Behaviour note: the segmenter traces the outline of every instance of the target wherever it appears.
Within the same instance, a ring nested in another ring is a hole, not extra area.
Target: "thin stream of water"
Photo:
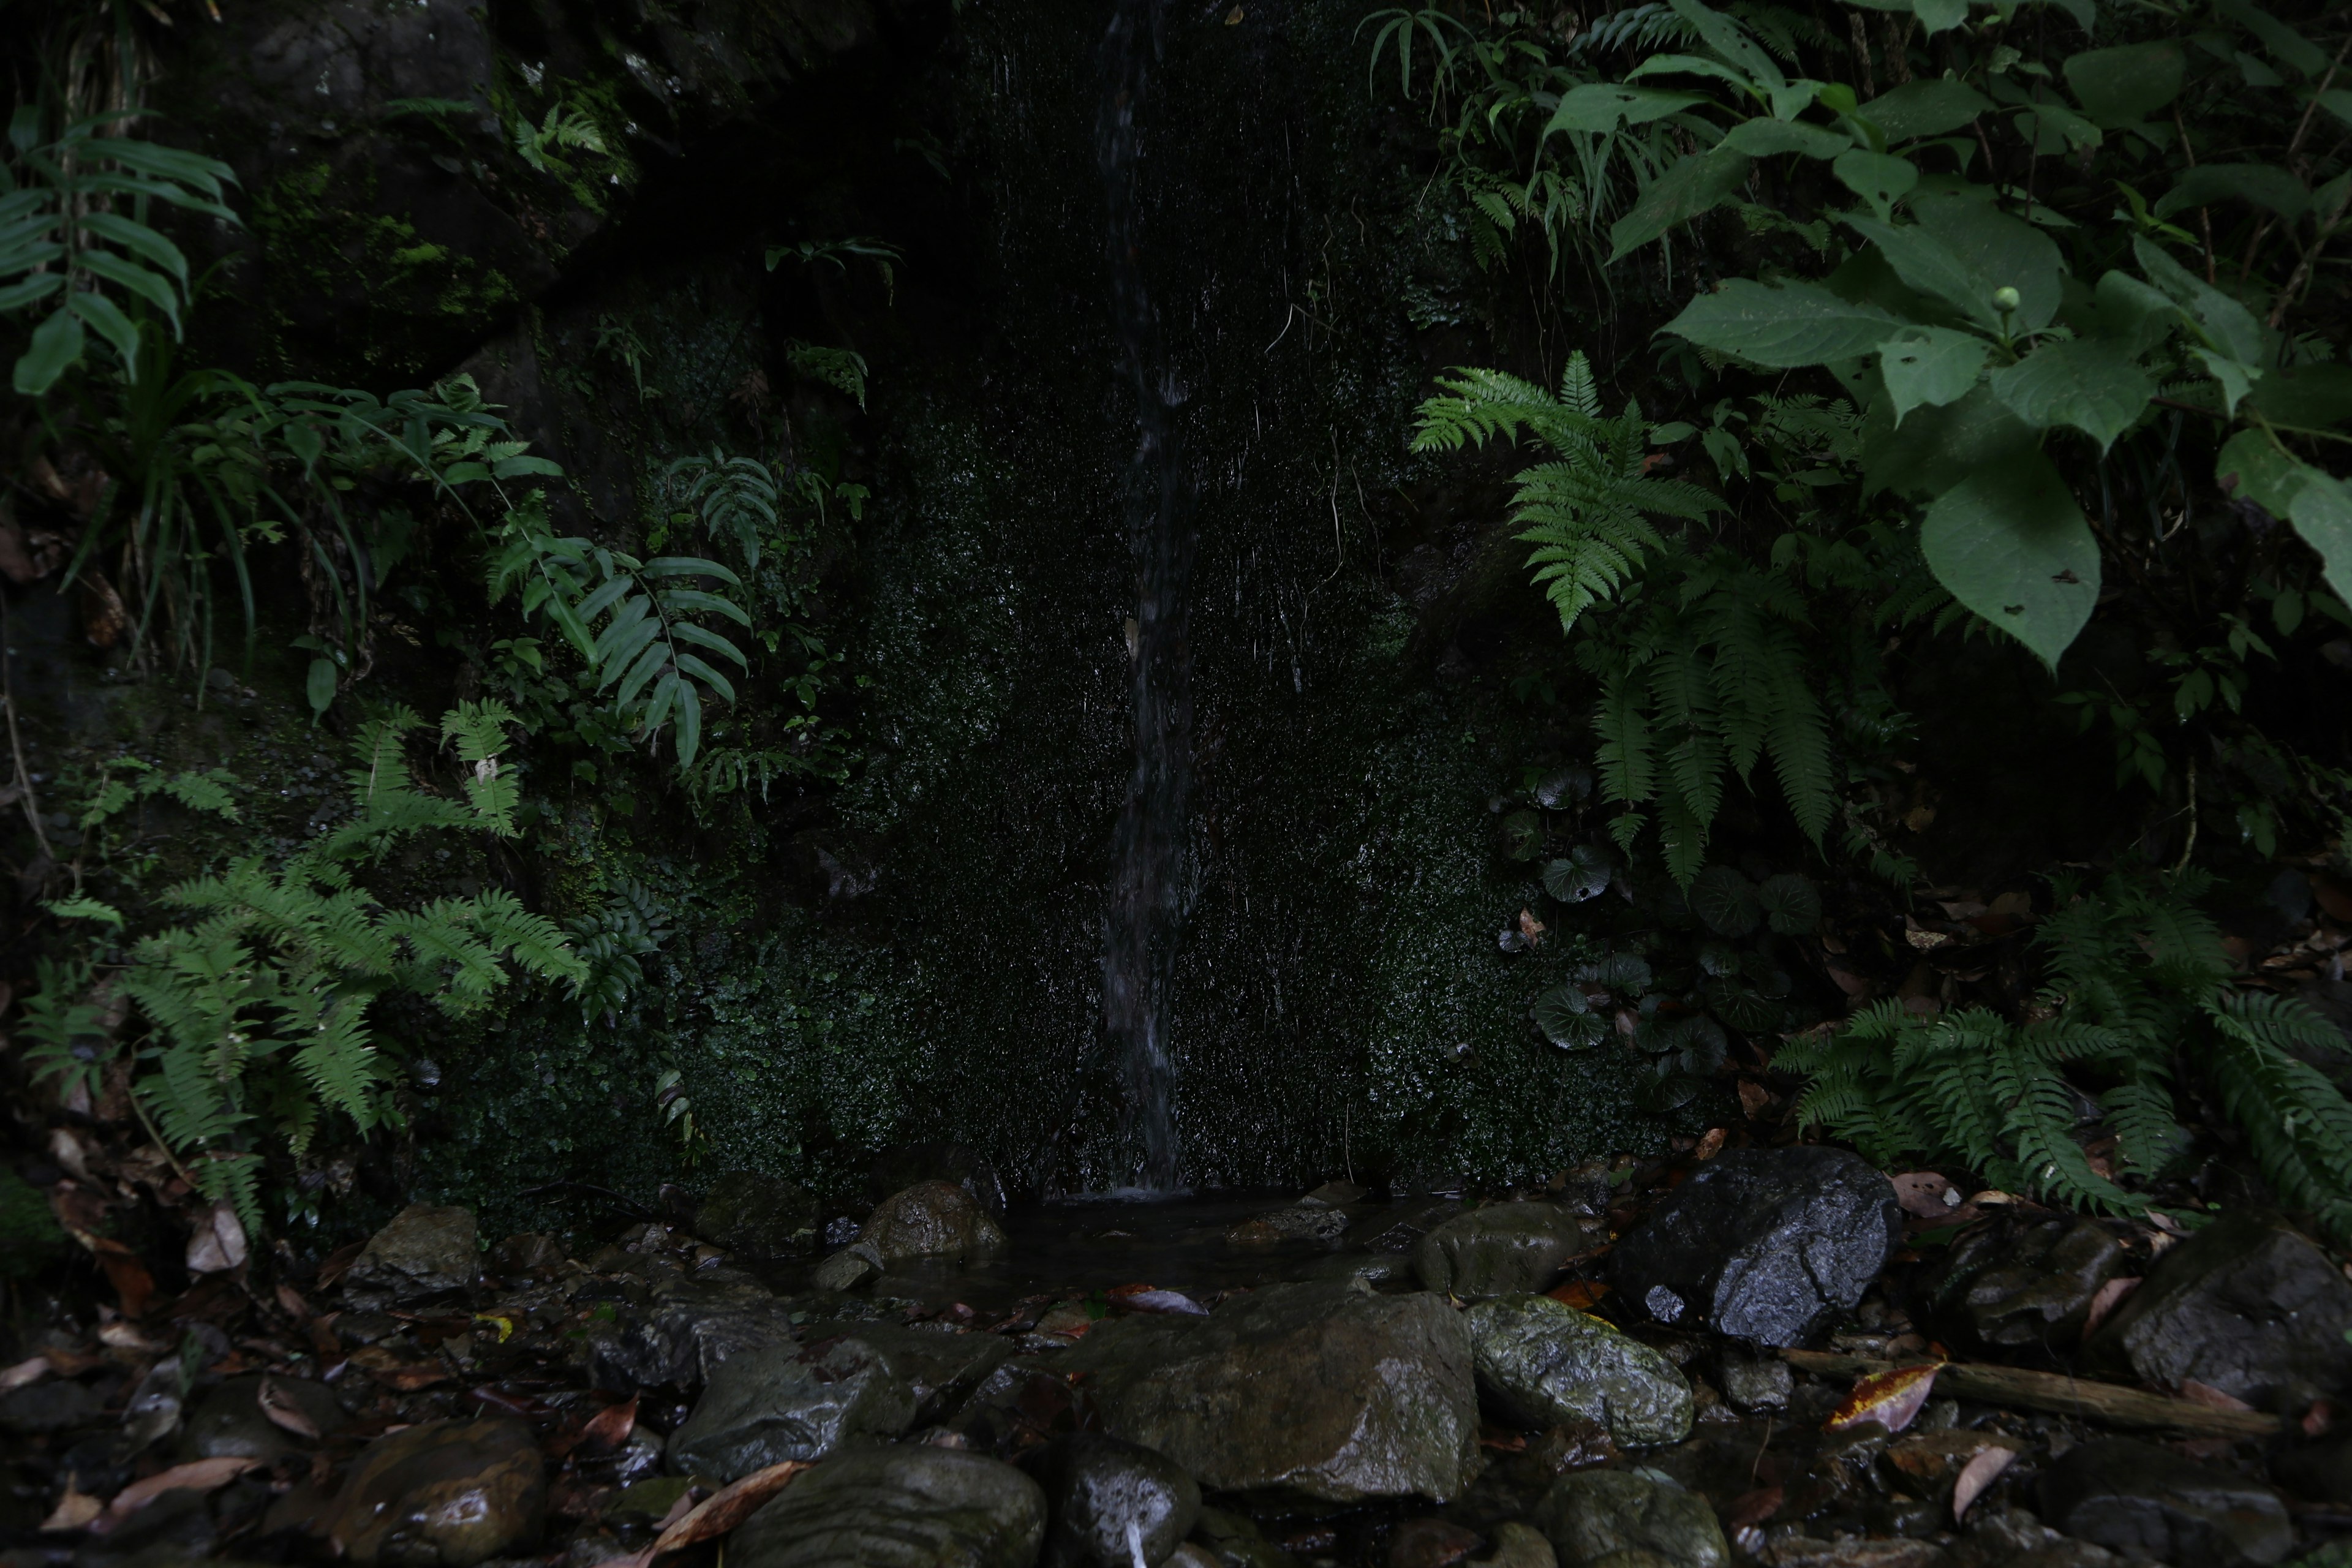
[[[1195,550],[1195,486],[1187,466],[1176,415],[1184,394],[1165,361],[1157,314],[1143,276],[1139,113],[1157,57],[1162,0],[1118,0],[1103,46],[1104,83],[1095,145],[1106,188],[1112,312],[1121,364],[1136,398],[1139,439],[1128,479],[1126,524],[1138,589],[1129,637],[1135,743],[1134,765],[1117,829],[1105,937],[1105,1027],[1124,1075],[1131,1144],[1139,1148],[1136,1184],[1163,1192],[1179,1184],[1180,1152],[1173,1117],[1174,1069],[1165,1020],[1183,912],[1193,713],[1187,630],[1187,592]]]

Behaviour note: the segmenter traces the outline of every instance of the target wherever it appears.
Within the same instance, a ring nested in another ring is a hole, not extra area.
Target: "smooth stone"
[[[1776,1412],[1786,1408],[1793,1393],[1793,1373],[1788,1363],[1778,1355],[1752,1353],[1734,1342],[1724,1343],[1717,1360],[1717,1377],[1724,1397],[1737,1409],[1748,1413]]]
[[[1583,1470],[1559,1477],[1537,1507],[1533,1521],[1549,1538],[1563,1568],[1627,1568],[1647,1557],[1675,1568],[1726,1568],[1729,1553],[1713,1509],[1706,1500],[1655,1470]]]
[[[1003,1336],[982,1332],[914,1327],[881,1322],[861,1323],[810,1323],[803,1331],[804,1340],[813,1346],[837,1336],[853,1339],[881,1352],[896,1375],[909,1387],[917,1402],[914,1426],[936,1425],[952,1415],[1015,1352],[1013,1343]]]
[[[543,1233],[520,1233],[509,1236],[490,1248],[487,1260],[491,1270],[503,1277],[549,1274],[560,1268],[565,1259],[562,1245],[552,1237]]]
[[[1036,1483],[1013,1466],[982,1455],[925,1444],[839,1454],[801,1475],[735,1531],[726,1545],[729,1568],[1030,1568],[1038,1557],[1047,1517],[1045,1498]]]
[[[857,1439],[887,1441],[906,1432],[917,1418],[918,1396],[882,1351],[854,1337],[807,1345],[750,1351],[731,1358],[716,1370],[691,1414],[669,1436],[667,1459],[673,1472],[730,1482],[778,1462],[818,1460]]]
[[[982,1205],[964,1187],[943,1180],[918,1182],[883,1200],[866,1219],[858,1235],[858,1245],[871,1249],[873,1257],[886,1268],[902,1261],[932,1257],[975,1258],[1003,1254],[1009,1246],[1004,1233]]]
[[[877,1199],[926,1181],[945,1181],[961,1187],[990,1215],[1001,1220],[1007,1210],[1007,1193],[1002,1178],[990,1163],[971,1147],[959,1143],[932,1142],[896,1145],[878,1153],[869,1170],[870,1194]]]
[[[645,1290],[643,1307],[617,1304],[614,1321],[590,1322],[584,1351],[590,1383],[600,1389],[624,1394],[652,1387],[698,1388],[730,1357],[750,1351],[790,1345],[796,1337],[788,1305],[744,1273],[714,1267],[690,1274],[658,1276]]]
[[[884,1266],[874,1248],[863,1242],[855,1242],[824,1258],[811,1273],[811,1284],[815,1289],[837,1292],[850,1291],[880,1276]]]
[[[2101,1287],[2122,1271],[2126,1258],[2118,1240],[2105,1227],[2088,1218],[2059,1219],[2023,1225],[2006,1212],[1958,1238],[1927,1282],[1931,1315],[1948,1337],[1974,1346],[2011,1348],[2034,1346],[2058,1352],[2079,1342],[2093,1300]]]
[[[1469,1300],[1546,1289],[1568,1260],[1599,1245],[1606,1237],[1589,1220],[1553,1203],[1500,1203],[1458,1214],[1433,1227],[1413,1247],[1414,1267],[1423,1284],[1432,1290]]]
[[[1856,1306],[1901,1237],[1901,1211],[1892,1184],[1885,1175],[1850,1152],[1821,1146],[1726,1152],[1701,1166],[1662,1201],[1640,1226],[1618,1243],[1611,1258],[1614,1281],[1623,1299],[1638,1304],[1656,1321],[1688,1327],[1703,1321],[1721,1333],[1777,1347],[1801,1344]]]
[[[1353,1182],[1343,1179],[1334,1179],[1320,1185],[1304,1195],[1299,1202],[1305,1205],[1319,1205],[1331,1207],[1343,1207],[1361,1203],[1370,1195],[1368,1189]]]
[[[1061,1433],[1081,1428],[1092,1422],[1085,1394],[1060,1373],[1058,1358],[1024,1356],[1004,1362],[989,1373],[946,1425],[973,1447],[1007,1455]]]
[[[228,1378],[198,1401],[185,1421],[181,1443],[188,1457],[194,1458],[249,1458],[267,1462],[303,1450],[305,1440],[270,1418],[259,1401],[266,1382],[276,1400],[325,1436],[345,1426],[350,1418],[326,1385],[306,1379],[255,1373]]]
[[[1549,1541],[1533,1526],[1516,1521],[1509,1521],[1497,1527],[1492,1554],[1477,1561],[1477,1568],[1558,1568],[1558,1556]]]
[[[1409,1258],[1427,1233],[1463,1211],[1459,1201],[1448,1198],[1423,1198],[1373,1210],[1356,1220],[1343,1239],[1344,1245],[1375,1252],[1403,1255]]]
[[[1386,1557],[1387,1568],[1447,1568],[1465,1560],[1485,1544],[1484,1538],[1463,1525],[1433,1517],[1403,1521],[1390,1537]]]
[[[1219,1568],[1294,1568],[1294,1559],[1267,1538],[1248,1517],[1205,1505],[1200,1510],[1193,1534],[1195,1542],[1211,1555]]]
[[[654,1477],[635,1481],[622,1489],[601,1511],[606,1520],[647,1526],[658,1522],[667,1515],[692,1486],[691,1477]]]
[[[1469,1337],[1459,1315],[1428,1292],[1381,1296],[1332,1281],[1273,1285],[1228,1300],[1207,1317],[1134,1316],[1099,1323],[1055,1363],[1064,1373],[1085,1373],[1085,1388],[1107,1431],[1166,1454],[1208,1488],[1223,1490],[1288,1488],[1330,1503],[1415,1494],[1444,1502],[1459,1494],[1474,1453],[1478,1417]]]
[[[47,1378],[0,1396],[0,1429],[25,1436],[58,1433],[97,1423],[103,1417],[105,1400],[99,1391],[79,1381]]]
[[[1227,1243],[1239,1246],[1268,1246],[1294,1240],[1327,1246],[1338,1245],[1349,1227],[1349,1218],[1344,1211],[1320,1203],[1302,1203],[1244,1220],[1226,1232]]]
[[[717,1177],[697,1208],[693,1226],[695,1233],[729,1252],[753,1258],[794,1257],[814,1249],[821,1243],[819,1205],[813,1194],[794,1183],[757,1173],[730,1171]]]
[[[1969,1511],[1964,1531],[1952,1548],[1954,1560],[1964,1568],[2114,1568],[2124,1561],[2103,1547],[2063,1535],[2023,1509],[1981,1505]]]
[[[1410,1259],[1398,1254],[1343,1252],[1317,1261],[1304,1274],[1303,1278],[1360,1283],[1360,1288],[1377,1288],[1387,1285],[1410,1286],[1416,1282]]]
[[[1181,1468],[1154,1450],[1099,1434],[1083,1433],[1058,1438],[1024,1458],[1022,1468],[1042,1486],[1048,1503],[1048,1521],[1043,1561],[1046,1568],[1095,1564],[1102,1568],[1130,1568],[1139,1552],[1143,1568],[1157,1568],[1171,1556],[1196,1522],[1201,1504],[1199,1486]]]
[[[511,1416],[474,1420],[428,1422],[377,1439],[362,1451],[336,1497],[328,1533],[337,1551],[362,1568],[381,1563],[402,1568],[469,1568],[512,1547],[538,1540],[547,1491],[543,1461],[532,1428]]]
[[[2315,1398],[2352,1393],[2352,1346],[2344,1336],[2352,1327],[2352,1286],[2312,1241],[2272,1218],[2242,1211],[2221,1217],[2168,1251],[2085,1347],[2094,1367],[2113,1373],[2126,1367],[2143,1382],[2173,1389],[2193,1380],[2264,1409],[2295,1414]]]
[[[1502,1414],[1518,1425],[1538,1430],[1587,1419],[1606,1426],[1612,1440],[1627,1447],[1677,1443],[1689,1434],[1694,1417],[1694,1393],[1681,1371],[1662,1353],[1630,1338],[1607,1322],[1545,1296],[1519,1295],[1479,1304],[1465,1314],[1479,1388]]]
[[[2260,1483],[2191,1461],[2154,1444],[2126,1438],[2106,1438],[2078,1446],[2055,1461],[2042,1478],[2041,1516],[2060,1531],[2129,1555],[2138,1552],[2173,1564],[2213,1568],[2268,1565],[2284,1558],[2294,1545],[2295,1532],[2278,1494]]]
[[[1775,1541],[1770,1560],[1775,1568],[1944,1568],[1951,1556],[1940,1544],[1922,1539],[1846,1537],[1825,1540],[1792,1534]]]
[[[408,1206],[371,1238],[341,1281],[346,1300],[356,1307],[381,1309],[471,1289],[480,1278],[480,1257],[475,1216],[463,1206],[417,1204]]]

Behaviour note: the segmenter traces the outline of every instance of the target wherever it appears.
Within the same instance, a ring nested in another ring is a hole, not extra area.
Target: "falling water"
[[[1138,590],[1129,641],[1135,731],[1135,763],[1117,831],[1105,949],[1106,1027],[1126,1077],[1132,1131],[1142,1151],[1138,1184],[1158,1190],[1176,1185],[1179,1155],[1171,1110],[1173,1070],[1165,1021],[1182,910],[1192,715],[1185,593],[1194,551],[1193,487],[1187,471],[1175,415],[1183,395],[1163,358],[1156,314],[1143,279],[1139,180],[1139,113],[1157,49],[1161,0],[1117,0],[1103,49],[1104,85],[1097,133],[1097,155],[1106,183],[1113,317],[1124,371],[1137,401],[1139,440],[1127,483],[1126,520]]]

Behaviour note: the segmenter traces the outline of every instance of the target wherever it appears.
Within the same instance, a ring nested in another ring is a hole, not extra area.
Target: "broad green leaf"
[[[2258,366],[2267,359],[2263,331],[2245,306],[2185,269],[2166,252],[2145,237],[2135,238],[2134,254],[2151,283],[2189,309],[2212,345],[2229,357],[2247,366]]]
[[[1734,127],[1724,138],[1721,145],[1754,158],[1793,153],[1813,159],[1833,159],[1853,148],[1852,138],[1824,128],[1791,121],[1753,117]]]
[[[2067,58],[2063,68],[2069,86],[2087,114],[2101,126],[2115,127],[2136,123],[2173,100],[2179,93],[2185,81],[2186,56],[2181,44],[2168,39],[2080,52]]]
[[[1919,408],[1896,427],[1887,400],[1873,402],[1864,423],[1864,475],[1866,494],[1885,489],[1909,499],[1928,500],[1979,471],[2034,460],[2038,448],[2035,435],[1995,397],[1989,387],[1980,384],[1953,405]]]
[[[1576,87],[1563,96],[1543,132],[1547,138],[1556,132],[1609,132],[1621,124],[1643,124],[1705,101],[1700,95],[1615,84],[1590,83]]]
[[[1853,304],[1816,284],[1794,283],[1776,288],[1738,278],[1715,292],[1699,296],[1664,330],[1696,344],[1772,368],[1790,368],[1867,355],[1905,322],[1875,306]]]
[[[90,897],[79,895],[59,900],[47,901],[45,906],[52,914],[61,919],[84,919],[94,920],[119,929],[125,924],[124,917],[114,906]]]
[[[1758,887],[1758,900],[1773,931],[1790,936],[1810,936],[1817,930],[1823,912],[1822,896],[1816,885],[1800,873],[1783,873],[1769,878]]]
[[[644,575],[654,578],[683,576],[709,576],[731,584],[740,585],[741,580],[734,572],[719,563],[704,558],[676,556],[665,556],[647,561],[641,569]]]
[[[2215,479],[2221,489],[2234,498],[2250,500],[2275,518],[2287,519],[2298,492],[2316,471],[2282,448],[2266,432],[2246,428],[2234,434],[2217,455]]]
[[[62,287],[64,279],[59,273],[42,273],[26,279],[21,282],[0,289],[0,313],[10,312],[47,297]],[[51,247],[58,255],[63,255],[62,247]]]
[[[1881,371],[1898,426],[1908,411],[1921,405],[1948,405],[1967,395],[1976,384],[1990,346],[1984,341],[1969,334],[1941,328],[1915,328],[1880,345]]]
[[[337,687],[337,668],[331,659],[321,657],[313,658],[309,665],[306,680],[306,695],[314,713],[314,720],[324,713],[332,704]]]
[[[2225,411],[2233,416],[2256,383],[2264,374],[2261,368],[2247,363],[2231,355],[2204,348],[2195,348],[2190,353],[2206,369],[2221,388]]]
[[[1917,185],[1918,169],[1906,159],[1853,148],[1835,157],[1832,169],[1841,183],[1868,202],[1882,221],[1890,217],[1893,203],[1905,197]]]
[[[1991,100],[1963,82],[1946,78],[1925,78],[1905,84],[1861,106],[1858,114],[1879,127],[1890,142],[1945,134],[1966,125],[1995,107]]]
[[[2095,291],[2095,330],[2099,335],[2118,341],[2136,358],[2162,342],[2181,321],[2179,308],[2158,289],[2118,269],[2110,269],[2101,277]]]
[[[1745,74],[1715,59],[1689,55],[1652,55],[1625,73],[1626,81],[1631,81],[1653,75],[1670,74],[1696,75],[1721,80],[1738,88],[1752,97],[1759,95],[1757,85]]]
[[[540,477],[561,478],[564,472],[560,466],[549,459],[526,454],[512,456],[500,459],[491,466],[491,477],[499,479],[521,477]]]
[[[1612,226],[1612,262],[1664,234],[1668,229],[1691,221],[1729,198],[1747,180],[1752,160],[1737,153],[1719,149],[1680,159],[1644,190],[1632,210]]]
[[[673,626],[673,634],[677,641],[693,644],[715,651],[748,669],[748,658],[730,640],[691,621],[679,621]]]
[[[1928,37],[1964,25],[1968,18],[1969,0],[1912,0],[1912,8]]]
[[[190,276],[187,261],[176,245],[152,228],[111,213],[93,212],[82,215],[79,221],[84,229],[114,242],[163,269],[185,286]]]
[[[2099,442],[2103,454],[2140,416],[2157,391],[2156,384],[2118,342],[2092,336],[2048,343],[1990,377],[1994,395],[2025,423],[2039,429],[2064,426],[2079,429]]]
[[[112,282],[143,299],[162,311],[176,335],[180,330],[178,293],[168,278],[108,251],[94,248],[85,251],[79,259],[81,269]],[[131,341],[135,346],[136,328],[131,332]]]
[[[681,671],[700,680],[730,703],[736,700],[736,691],[728,678],[697,654],[680,654],[676,662]]]
[[[2097,123],[2055,100],[2037,102],[2012,111],[2021,134],[2031,139],[2036,156],[2071,156],[2104,145],[2105,134]],[[2036,207],[2037,214],[2046,214],[2046,208]]]
[[[2295,28],[2259,7],[2247,3],[2231,5],[2227,14],[2253,32],[2276,60],[2309,79],[2325,75],[2329,63],[2329,55]]]
[[[1702,40],[1726,61],[1747,73],[1759,87],[1784,85],[1786,79],[1779,65],[1738,21],[1705,5],[1698,0],[1670,0],[1671,8],[1697,31]]]
[[[2298,533],[2322,558],[2327,581],[2338,597],[2352,601],[2352,494],[2340,480],[2314,469],[2295,496],[2289,515]]]
[[[701,731],[701,712],[699,693],[692,682],[680,679],[677,683],[677,727],[676,740],[676,752],[678,766],[682,769],[690,767],[698,752]]]
[[[81,360],[86,344],[81,322],[68,309],[61,307],[33,331],[26,352],[15,363],[12,385],[19,395],[37,397],[46,393],[68,368]]]
[[[1751,934],[1765,918],[1753,884],[1735,868],[1721,865],[1707,868],[1693,880],[1688,895],[1691,909],[1707,926],[1721,935],[1737,939]]]
[[[2247,395],[2245,408],[2276,424],[2312,429],[2352,423],[2352,366],[2325,363],[2268,372]]]
[[[2066,484],[2046,457],[2036,452],[2030,458],[1980,470],[1932,501],[1922,520],[1921,551],[1937,578],[1958,600],[1990,624],[2013,636],[2052,668],[2087,621],[2097,600],[2101,572],[2097,542]]]
[[[1906,286],[1946,303],[1963,317],[1990,331],[1999,331],[2001,319],[1991,300],[1996,289],[1976,274],[1934,233],[1917,224],[1897,226],[1858,215],[1847,215],[1845,222],[1877,248],[1880,255]]]
[[[1991,289],[2011,286],[2019,290],[2021,301],[2016,315],[2018,324],[2032,330],[2046,326],[2054,317],[2062,299],[2062,259],[2057,247],[2046,234],[1994,208],[1989,201],[1941,194],[1916,197],[1910,205],[1921,226],[1936,237]]]
[[[2154,216],[2163,219],[2182,209],[2241,200],[2277,214],[2292,225],[2313,207],[2312,193],[2291,172],[2274,165],[2242,163],[2206,163],[2186,172],[2173,188],[2153,204]]]

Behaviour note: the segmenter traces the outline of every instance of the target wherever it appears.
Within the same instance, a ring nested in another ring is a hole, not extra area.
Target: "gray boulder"
[[[1563,1568],[1726,1568],[1730,1556],[1714,1510],[1706,1500],[1654,1469],[1574,1471],[1557,1479],[1534,1511],[1534,1521],[1552,1544]]]
[[[1191,1531],[1200,1513],[1199,1486],[1178,1465],[1153,1450],[1098,1434],[1082,1433],[1064,1436],[1035,1450],[1024,1462],[1024,1468],[1044,1487],[1050,1514],[1043,1560],[1047,1568],[1129,1568],[1139,1560],[1148,1568],[1165,1563]]]
[[[2057,1352],[2078,1342],[2093,1300],[2101,1287],[2122,1271],[2125,1257],[2115,1235],[2087,1217],[2026,1224],[2003,1212],[1989,1224],[1960,1237],[1927,1280],[1930,1309],[1937,1325],[1957,1342],[1983,1347],[2038,1347]]]
[[[689,1390],[702,1385],[723,1362],[743,1352],[790,1345],[796,1337],[787,1304],[746,1275],[730,1269],[711,1268],[687,1275],[657,1275],[646,1289],[642,1305],[620,1305],[612,1321],[591,1321],[583,1345],[590,1381],[597,1387],[625,1394],[645,1387],[669,1386]]]
[[[2059,1531],[2126,1554],[2200,1568],[2243,1568],[2277,1563],[2294,1546],[2295,1532],[2279,1495],[2258,1482],[2195,1463],[2155,1444],[2111,1437],[2070,1449],[2043,1474],[2041,1489],[2042,1517]]]
[[[1546,1289],[1568,1260],[1601,1244],[1606,1231],[1591,1220],[1549,1202],[1496,1204],[1461,1213],[1437,1225],[1418,1241],[1413,1249],[1415,1270],[1423,1284],[1433,1291],[1474,1300]]]
[[[1470,1344],[1461,1317],[1430,1294],[1374,1295],[1332,1281],[1273,1285],[1228,1300],[1208,1317],[1136,1316],[1102,1323],[1055,1363],[1065,1373],[1079,1373],[1108,1432],[1165,1454],[1207,1487],[1232,1491],[1281,1487],[1334,1503],[1413,1494],[1445,1501],[1461,1491],[1475,1440],[1477,1416]]]
[[[1548,1297],[1521,1294],[1480,1304],[1465,1314],[1479,1388],[1503,1415],[1519,1425],[1539,1429],[1582,1421],[1598,1422],[1622,1446],[1647,1446],[1677,1443],[1688,1435],[1694,1416],[1693,1391],[1680,1371],[1662,1353],[1628,1337],[1612,1325]]]
[[[2312,1242],[2273,1218],[2242,1211],[2221,1218],[2168,1251],[2085,1347],[2094,1367],[2113,1373],[2126,1369],[2144,1382],[2176,1388],[2192,1379],[2257,1406],[2274,1410],[2297,1410],[2314,1399],[2352,1392],[2352,1347],[2344,1337],[2352,1325],[2352,1287]]]
[[[915,1426],[940,1423],[956,1412],[1014,1352],[1014,1344],[1005,1337],[990,1333],[875,1322],[812,1324],[805,1331],[806,1341],[814,1345],[841,1335],[877,1351],[916,1398]]]
[[[1046,1524],[1046,1501],[1038,1485],[1013,1466],[978,1454],[923,1445],[843,1453],[802,1474],[734,1533],[726,1545],[730,1568],[1033,1568]]]
[[[1901,1212],[1891,1182],[1865,1162],[1842,1150],[1803,1146],[1726,1152],[1702,1165],[1615,1248],[1611,1260],[1617,1289],[1660,1321],[1692,1327],[1702,1320],[1722,1333],[1773,1346],[1799,1345],[1854,1307],[1886,1261],[1900,1236]]]
[[[821,1240],[819,1205],[814,1194],[796,1184],[760,1173],[738,1171],[722,1173],[715,1180],[695,1213],[694,1232],[728,1251],[755,1258],[793,1257],[814,1249]]]
[[[416,1204],[405,1208],[371,1239],[342,1277],[344,1298],[356,1308],[381,1309],[471,1289],[481,1274],[476,1220],[471,1211],[461,1206]]]
[[[1401,1254],[1409,1258],[1428,1232],[1463,1211],[1461,1203],[1456,1199],[1427,1197],[1407,1200],[1370,1210],[1356,1220],[1344,1238],[1345,1245],[1381,1253]]]
[[[778,1462],[818,1460],[859,1439],[889,1440],[907,1431],[915,1422],[919,1402],[915,1392],[881,1351],[858,1339],[844,1337],[798,1349],[788,1347],[745,1352],[718,1367],[692,1413],[669,1436],[667,1459],[674,1473],[699,1475],[726,1483]]]
[[[903,1261],[937,1257],[971,1258],[1003,1254],[1008,1244],[1004,1233],[979,1201],[961,1184],[940,1180],[919,1182],[887,1197],[872,1211],[859,1232],[858,1242],[885,1268]]]

